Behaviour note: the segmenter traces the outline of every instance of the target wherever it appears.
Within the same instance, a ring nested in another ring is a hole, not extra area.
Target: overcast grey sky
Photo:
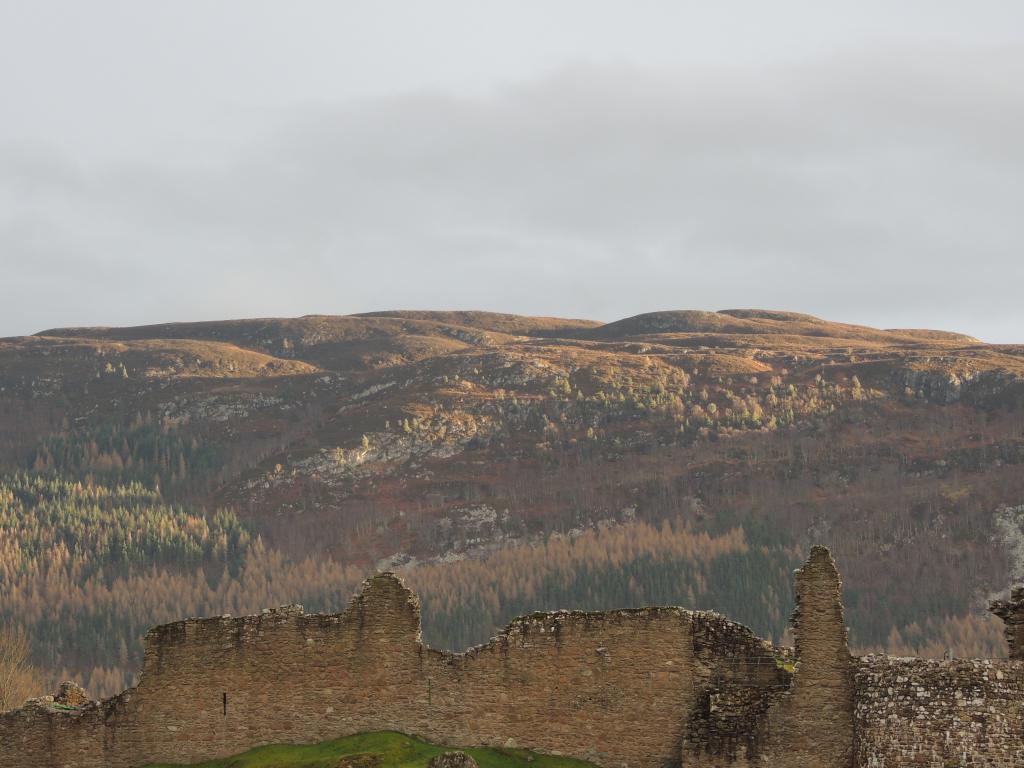
[[[406,308],[467,308],[605,319],[668,308],[771,307],[880,326],[936,327],[967,332],[990,341],[1024,341],[1024,3],[1019,0],[600,1],[596,0],[285,2],[194,0],[0,0],[0,337],[71,324],[122,324]]]

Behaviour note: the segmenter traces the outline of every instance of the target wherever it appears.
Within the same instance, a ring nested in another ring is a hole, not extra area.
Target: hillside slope
[[[604,608],[646,603],[678,603],[723,611],[767,637],[781,638],[791,606],[788,572],[812,543],[828,544],[843,564],[853,643],[900,652],[983,654],[1003,652],[999,630],[980,609],[984,598],[1024,572],[1024,346],[989,345],[961,334],[921,330],[879,330],[780,311],[656,312],[608,323],[464,312],[394,311],[355,316],[186,323],[130,328],[51,329],[33,337],[0,340],[0,527],[11,534],[0,548],[0,616],[14,616],[36,636],[39,664],[91,681],[99,694],[129,681],[142,631],[152,623],[195,613],[251,612],[269,603],[299,601],[319,610],[339,608],[367,569],[399,567],[423,599],[427,641],[458,647],[480,642],[515,613],[559,607]],[[42,481],[62,486],[46,529],[62,530],[59,547],[23,543],[39,514]],[[96,507],[118,509],[118,542],[102,556],[83,547]],[[134,520],[210,520],[208,532],[174,522],[175,555],[159,525],[135,525]],[[72,490],[78,482],[105,490],[95,502]]]

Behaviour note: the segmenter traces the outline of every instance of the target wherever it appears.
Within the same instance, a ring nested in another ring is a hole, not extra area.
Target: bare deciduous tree
[[[24,630],[7,627],[0,627],[0,712],[4,712],[21,706],[27,698],[42,694],[44,686],[41,676],[31,663],[31,644]]]

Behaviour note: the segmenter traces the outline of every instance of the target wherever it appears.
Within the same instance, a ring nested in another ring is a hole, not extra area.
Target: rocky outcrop
[[[478,768],[476,761],[464,752],[460,751],[450,751],[436,756],[429,761],[428,768]]]
[[[1005,370],[965,371],[959,373],[952,370],[936,369],[919,369],[903,368],[892,371],[893,388],[898,392],[902,390],[906,395],[920,398],[934,403],[947,404],[964,401],[974,404],[984,404],[1005,392],[1010,386],[1022,384],[1020,377]]]

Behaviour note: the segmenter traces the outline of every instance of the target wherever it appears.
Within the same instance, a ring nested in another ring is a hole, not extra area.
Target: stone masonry
[[[853,746],[854,666],[848,648],[838,569],[828,550],[821,546],[813,548],[805,566],[796,572],[796,608],[791,620],[797,663],[792,686],[769,716],[768,728],[772,745],[772,768],[802,768],[806,766],[851,766]]]
[[[984,660],[957,660],[949,661],[872,656],[861,659],[856,673],[858,694],[856,704],[856,765],[868,768],[898,768],[902,766],[934,766],[938,768],[1019,768],[1024,765],[1024,666],[1019,662]]]
[[[796,576],[795,649],[777,648],[717,614],[668,607],[593,613],[563,611],[519,617],[489,643],[460,654],[437,651],[421,644],[419,602],[392,573],[381,573],[368,579],[343,614],[306,614],[296,605],[239,618],[190,619],[154,628],[149,633],[139,685],[103,702],[89,702],[76,686],[64,685],[61,697],[30,701],[23,709],[0,716],[0,768],[135,768],[156,762],[186,763],[234,754],[268,742],[308,743],[371,730],[396,730],[455,746],[516,746],[590,760],[602,766],[705,766],[838,768],[908,766],[1021,766],[1024,725],[1024,662],[938,662],[849,656],[837,569],[827,549],[816,547]]]
[[[1005,632],[1009,647],[1009,656],[1011,660],[1024,660],[1024,585],[1012,588],[1010,600],[1006,601],[993,601],[990,606],[991,611],[1004,620],[1006,627]]]

